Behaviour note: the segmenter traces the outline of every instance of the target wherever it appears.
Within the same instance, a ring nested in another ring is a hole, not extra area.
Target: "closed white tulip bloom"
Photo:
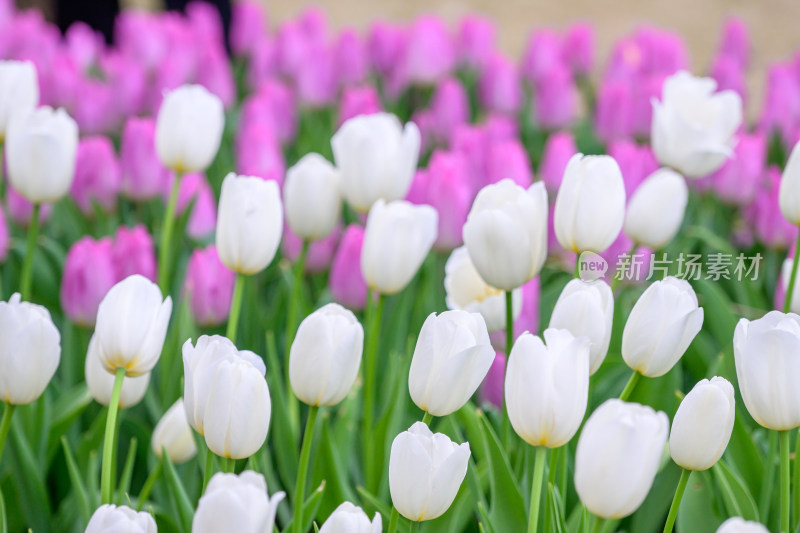
[[[9,180],[14,189],[23,197],[33,204],[57,201],[68,192],[73,182],[78,142],[78,125],[63,109],[54,110],[46,105],[25,113],[13,113],[7,124],[4,152]]]
[[[188,422],[183,399],[180,398],[167,410],[154,428],[151,439],[151,446],[156,456],[161,458],[164,449],[172,463],[177,464],[186,462],[195,456],[197,450],[191,428]]]
[[[677,363],[702,327],[704,316],[703,309],[698,306],[697,296],[689,283],[685,280],[670,276],[651,284],[638,299],[631,312],[624,327],[622,341],[622,356],[628,366],[647,377],[657,377],[665,374]]]
[[[484,379],[495,357],[495,352],[491,344],[485,322],[480,314],[457,310],[439,314],[431,313],[424,322],[417,341],[410,368],[408,383],[411,398],[419,408],[435,416],[446,416],[461,408],[475,392]]]
[[[438,229],[438,215],[435,209],[427,205],[414,205],[405,201],[395,201],[388,203],[378,199],[370,210],[367,219],[361,255],[361,267],[363,276],[369,288],[382,294],[394,294],[406,287],[419,269],[435,241]]]
[[[286,497],[284,492],[275,493],[272,497],[269,496],[266,481],[262,475],[252,471],[245,471],[238,475],[227,473],[218,473],[213,476],[200,500],[192,522],[192,533],[216,533],[225,532],[248,533],[272,533],[278,505]]]
[[[0,64],[0,142],[4,141],[10,117],[14,114],[30,112],[39,104],[39,90],[37,73],[34,64],[29,61],[2,60]]]
[[[518,338],[512,349],[508,363],[504,388],[505,400],[509,418],[515,432],[530,445],[556,448],[565,444],[574,436],[583,420],[587,406],[589,382],[589,339],[585,337],[575,338],[569,331],[551,328],[544,331],[544,340],[527,332]]]
[[[362,357],[364,333],[363,328],[353,313],[336,303],[330,303],[313,312],[301,322],[290,350],[289,367],[289,376],[292,389],[297,397],[306,404],[317,406],[328,406],[337,404],[345,398],[357,377]]]
[[[730,382],[720,377],[713,377],[710,381],[706,378],[698,382],[682,401],[673,419],[669,442],[670,453],[676,464],[687,470],[706,470],[715,464],[723,454],[731,437],[735,416],[734,389]]]
[[[155,140],[157,154],[163,165],[179,174],[201,171],[209,166],[218,152],[224,128],[225,118],[223,104],[219,98],[200,85],[184,85],[166,94],[159,110],[156,123]]]
[[[553,309],[549,325],[550,328],[563,329],[569,330],[575,337],[587,337],[590,342],[590,374],[594,374],[600,367],[607,354],[611,336],[614,311],[614,303],[613,294],[608,284],[604,280],[586,281],[578,279],[572,279],[563,289]]]
[[[574,155],[569,161],[565,170],[563,179],[558,191],[554,207],[554,228],[557,239],[563,248],[579,253],[586,251],[602,253],[615,241],[623,227],[625,212],[626,194],[621,170],[613,157],[605,155],[585,156],[579,153]]]
[[[800,147],[800,141],[794,147],[787,162],[782,175],[779,192],[779,203],[780,209],[784,217],[790,222],[795,225],[800,226]]]
[[[31,403],[41,395],[52,378],[59,364],[61,351],[59,330],[54,325],[47,309],[39,305],[21,301],[20,295],[16,293],[6,302],[0,302],[0,400],[10,404],[19,405]]]
[[[716,533],[769,533],[769,530],[763,525],[757,522],[747,521],[739,517],[731,517],[721,524]]]
[[[150,372],[158,361],[163,347],[173,303],[168,295],[164,300],[158,286],[146,278],[137,274],[125,278],[110,289],[99,305],[95,333],[98,343],[98,353],[107,371],[115,373],[117,368],[125,368],[127,376],[134,377]]]
[[[506,291],[518,288],[537,275],[543,266],[547,253],[547,225],[548,207],[546,190],[542,182],[535,183],[526,190],[509,179],[505,179],[485,187],[477,195],[463,229],[463,239],[473,264],[483,280],[493,287]]]
[[[741,395],[747,409],[755,421],[766,428],[779,431],[792,429],[800,425],[800,330],[800,316],[792,313],[786,314],[772,310],[760,319],[751,321],[743,318],[738,323],[735,329],[733,341],[736,371]]]
[[[483,280],[473,264],[466,247],[462,246],[453,251],[446,262],[444,284],[447,307],[452,310],[461,310],[480,313],[484,319],[489,333],[505,329],[506,323],[505,293],[501,290],[491,286]],[[512,290],[512,313],[514,321],[518,318],[522,307],[522,295],[521,288]]]
[[[466,475],[470,453],[469,443],[457,444],[441,433],[433,434],[425,423],[415,422],[410,429],[399,434],[392,443],[389,466],[389,480],[392,503],[401,515],[412,521],[432,520],[444,514],[453,502]]]
[[[684,178],[673,170],[667,168],[663,168],[656,171],[645,179],[632,195],[628,204],[624,226],[625,233],[636,243],[654,249],[660,249],[671,241],[677,233],[683,221],[685,210],[688,200],[689,191]]]
[[[123,505],[117,506],[110,504],[103,504],[93,514],[85,530],[85,533],[157,533],[157,527],[153,517],[148,511],[137,512],[129,507]]]
[[[731,90],[716,92],[717,82],[711,78],[696,77],[685,71],[680,71],[665,79],[661,101],[653,100],[653,113],[651,131],[651,142],[655,156],[662,165],[671,167],[689,178],[699,178],[714,172],[732,155],[735,142],[734,135],[742,120],[742,102],[738,94]]]
[[[650,407],[611,398],[597,408],[587,420],[579,437],[575,459],[575,488],[581,501],[589,511],[600,517],[610,519],[623,518],[633,513],[641,505],[651,488],[659,466],[669,430],[669,420],[664,412],[656,412]]]
[[[340,219],[342,198],[341,193],[341,177],[339,171],[320,154],[310,153],[301,158],[296,164],[287,170],[283,190],[284,202],[287,222],[293,233],[303,239],[311,241],[325,238],[334,230]]]
[[[100,357],[96,335],[93,335],[90,341],[85,362],[85,378],[88,389],[93,399],[102,405],[108,406],[111,400],[115,376],[106,369]],[[127,373],[123,378],[119,404],[120,408],[127,408],[136,405],[143,399],[148,387],[151,374],[148,372],[135,377],[130,377]]]
[[[321,527],[319,533],[382,533],[382,520],[380,514],[376,513],[372,521],[370,521],[368,516],[360,507],[356,506],[349,502],[344,502],[336,508]]]
[[[230,269],[241,274],[252,275],[264,270],[273,259],[277,251],[283,231],[283,210],[280,197],[280,192],[276,183],[255,177],[238,176],[230,172],[223,181],[219,203],[216,231],[216,247],[221,262]]]
[[[409,190],[417,164],[420,148],[420,133],[418,127],[412,122],[407,123],[404,128],[397,116],[383,112],[369,115],[362,115],[346,120],[330,140],[337,168],[341,171],[343,196],[356,211],[367,212],[379,198],[387,202],[403,199]]]

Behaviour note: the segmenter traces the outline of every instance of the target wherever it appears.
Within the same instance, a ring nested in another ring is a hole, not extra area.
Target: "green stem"
[[[208,448],[206,448],[205,469],[204,467],[203,483],[202,492],[204,493],[211,478],[213,474],[214,466],[214,455],[212,451]]]
[[[182,175],[176,172],[173,182],[163,222],[159,249],[158,268],[158,284],[163,294],[168,294],[168,279],[170,271],[171,245],[173,231],[175,219],[175,214]]]
[[[534,471],[533,482],[531,490],[530,507],[528,529],[528,533],[538,533],[539,521],[540,506],[544,468],[546,462],[547,448],[543,446],[538,446],[536,450]]]
[[[794,479],[793,483],[794,491],[792,501],[793,501],[792,510],[793,508],[792,514],[795,518],[794,531],[797,531],[800,524],[800,433],[797,434],[794,462]]]
[[[773,489],[775,482],[775,471],[777,462],[778,448],[778,433],[770,430],[768,438],[767,456],[763,471],[762,484],[762,490],[759,501],[759,516],[766,516],[771,510]]]
[[[398,524],[399,517],[399,513],[396,508],[392,505],[392,510],[389,525],[388,533],[396,533]]]
[[[506,315],[506,356],[509,357],[514,343],[514,330],[513,307],[513,296],[512,291],[505,291]]]
[[[124,367],[118,367],[115,374],[115,378],[108,410],[108,416],[106,422],[103,451],[101,475],[101,501],[103,504],[112,503],[113,491],[112,482],[113,468],[113,454],[116,444],[115,440],[117,417],[119,409],[119,405],[122,386],[126,370]]]
[[[294,278],[292,286],[287,319],[286,346],[287,354],[290,349],[296,332],[299,316],[302,310],[301,302],[302,296],[302,289],[304,277],[304,269],[309,247],[309,240],[303,240],[301,252],[294,265]]]
[[[602,531],[605,520],[599,517],[595,517],[594,524],[592,528],[592,533],[599,533]]]
[[[314,429],[319,407],[310,405],[308,417],[304,433],[299,464],[294,500],[293,533],[302,533],[302,529],[304,520],[303,513],[303,504],[305,497],[305,486],[310,460],[310,455]]]
[[[143,508],[151,492],[160,476],[162,467],[161,461],[157,461],[154,468],[148,476],[141,490],[138,498],[137,511],[141,511]]]
[[[780,450],[780,533],[789,533],[790,513],[790,430],[779,432]]]
[[[425,412],[422,421],[424,424],[429,426],[432,421],[434,417],[429,412]]]
[[[31,295],[32,269],[33,257],[38,236],[39,224],[39,218],[40,204],[34,204],[30,224],[28,229],[26,253],[25,254],[22,267],[20,285],[21,299],[29,302]]]
[[[634,390],[641,377],[641,373],[634,371],[624,388],[619,397],[620,400],[626,401],[630,396]]]
[[[241,310],[244,282],[244,276],[239,273],[235,273],[235,282],[229,317],[227,325],[226,337],[236,344],[236,338],[239,318]]]
[[[226,473],[235,473],[235,459],[229,458],[225,457],[227,458],[223,458],[223,471]]]
[[[410,521],[409,528],[409,533],[415,533],[419,531],[420,526],[420,522],[416,521]]]
[[[575,279],[579,279],[580,275],[580,265],[581,263],[580,258],[580,254],[576,252],[575,265],[574,264],[573,276]]]
[[[797,246],[795,250],[790,278],[784,300],[783,310],[784,314],[789,312],[790,308],[798,271],[798,264],[800,261],[800,232],[798,232],[797,242]]]
[[[671,533],[673,529],[681,501],[690,476],[692,471],[686,469],[682,469],[681,477],[680,477],[669,512],[665,526],[663,530],[664,533]]]
[[[365,471],[366,482],[368,490],[372,491],[376,489],[376,473],[370,451],[373,447],[373,427],[375,396],[375,378],[377,363],[376,361],[381,321],[385,299],[384,295],[378,294],[377,303],[373,302],[372,291],[368,291],[367,298],[367,318],[368,328],[364,358],[364,398],[363,427]]]
[[[0,461],[2,458],[2,453],[10,428],[12,416],[16,407],[15,405],[8,403],[6,406],[3,413],[2,419],[0,422]]]

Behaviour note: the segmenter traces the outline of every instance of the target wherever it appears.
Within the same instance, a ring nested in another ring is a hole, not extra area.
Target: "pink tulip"
[[[608,154],[614,158],[620,167],[625,185],[626,193],[626,197],[630,198],[634,192],[645,178],[657,170],[659,166],[652,151],[648,145],[639,145],[632,141],[628,140],[619,140],[610,143],[608,146]]]
[[[423,15],[416,18],[408,30],[408,39],[401,59],[400,68],[403,78],[412,84],[425,85],[432,85],[451,72],[455,62],[455,50],[446,27],[441,19],[435,16]]]
[[[116,17],[114,34],[116,47],[125,55],[132,58],[151,72],[169,53],[169,44],[162,28],[161,20],[158,15],[139,10],[124,10]]]
[[[187,265],[186,276],[183,289],[189,300],[190,308],[196,323],[201,326],[216,326],[225,322],[229,316],[235,280],[235,274],[224,266],[220,260],[214,244],[202,249],[195,249],[192,253]]]
[[[100,303],[112,286],[120,280],[116,278],[112,252],[112,242],[108,237],[96,241],[88,236],[79,240],[70,248],[65,260],[60,295],[61,306],[66,316],[76,324],[86,327],[93,327],[96,320],[98,308]]]
[[[195,35],[196,41],[203,44],[206,48],[213,47],[219,49],[219,51],[224,52],[225,46],[225,39],[224,35],[223,22],[218,8],[211,3],[197,0],[193,0],[187,4],[185,9],[186,21],[189,27]]]
[[[45,70],[37,64],[37,74],[39,78],[40,96],[40,103],[69,109],[73,109],[74,103],[78,98],[79,88],[83,81],[84,77],[74,59],[65,53],[58,53]]]
[[[347,87],[343,89],[340,100],[339,111],[339,122],[340,126],[345,121],[356,116],[373,114],[381,111],[381,106],[380,97],[376,89],[371,84],[358,87]]]
[[[520,313],[513,325],[514,331],[514,340],[526,331],[533,332],[537,332],[539,327],[540,281],[538,275],[521,287],[522,295],[522,305]],[[490,334],[490,339],[494,347],[499,351],[505,352],[506,348],[506,339],[505,330],[500,330]]]
[[[187,222],[186,231],[189,236],[196,239],[202,239],[214,232],[216,225],[216,198],[204,174],[200,173],[191,173],[184,175],[181,179],[176,207],[176,217],[180,217],[188,207],[191,201],[193,206]],[[168,201],[174,179],[170,180],[169,186],[162,191],[162,196],[165,202]]]
[[[379,21],[372,24],[369,31],[368,42],[368,50],[372,67],[377,72],[383,76],[389,75],[396,67],[405,48],[408,38],[404,29],[394,24]]]
[[[277,50],[276,39],[270,35],[262,35],[253,47],[247,62],[247,72],[246,79],[248,88],[258,88],[277,79],[278,75],[277,54]]]
[[[513,115],[518,112],[522,104],[522,87],[516,65],[504,55],[495,52],[487,62],[479,80],[478,91],[482,105],[490,111]]]
[[[233,53],[238,56],[251,56],[259,45],[259,41],[266,32],[266,15],[261,2],[252,0],[233,2],[230,33],[230,42]]]
[[[106,211],[110,211],[115,207],[121,184],[121,171],[113,145],[107,137],[99,136],[89,136],[80,140],[77,151],[74,180],[71,187],[71,195],[76,204],[85,214],[89,215],[93,214],[93,201]]]
[[[308,273],[316,273],[323,272],[330,267],[341,236],[341,228],[337,226],[332,233],[323,239],[311,242],[308,251],[304,266],[304,271]],[[302,247],[302,241],[291,230],[288,224],[284,224],[284,229],[283,238],[281,242],[281,248],[284,255],[292,264],[298,260]]]
[[[499,409],[502,409],[504,402],[504,384],[506,357],[502,351],[497,351],[493,362],[481,386],[479,394],[481,402],[485,404],[490,404]]]
[[[588,76],[593,68],[595,52],[595,34],[593,26],[587,23],[576,23],[568,31],[565,37],[563,45],[563,57],[566,62],[575,76]]]
[[[437,124],[431,109],[418,109],[411,117],[411,121],[417,126],[420,132],[420,154],[424,154],[428,153],[441,143]]]
[[[551,193],[555,193],[560,186],[568,162],[571,157],[578,152],[573,135],[567,131],[562,132],[557,132],[549,136],[545,144],[541,162],[538,172],[539,177],[543,180],[547,188]]]
[[[535,94],[533,104],[533,112],[539,126],[545,129],[560,129],[568,126],[575,120],[578,110],[578,93],[571,72],[563,63],[556,63],[548,73],[535,84]]]
[[[18,225],[25,228],[29,226],[33,212],[33,205],[27,200],[17,193],[8,182],[6,185],[6,206],[9,217]],[[52,204],[41,204],[38,219],[40,227],[44,225],[49,220],[52,210]]]
[[[363,309],[366,303],[367,291],[367,286],[362,274],[360,264],[361,251],[364,237],[364,228],[358,225],[352,224],[345,229],[333,259],[328,283],[331,294],[336,301],[349,308],[355,310]]]
[[[759,127],[768,132],[777,131],[786,145],[793,146],[792,142],[800,126],[800,77],[791,64],[773,64],[769,69],[764,106],[759,123]]]
[[[738,205],[748,205],[753,201],[761,185],[765,170],[767,151],[767,139],[763,134],[759,133],[740,135],[735,150],[734,156],[727,160],[724,165],[710,176],[714,189],[721,199],[727,202]]]
[[[476,71],[482,71],[489,60],[495,49],[496,33],[496,28],[492,21],[485,17],[472,15],[467,15],[460,20],[456,43],[456,52],[458,63]]]
[[[772,166],[766,170],[765,179],[752,204],[745,209],[743,213],[745,218],[754,229],[758,241],[768,248],[786,249],[796,240],[798,229],[784,218],[779,207],[779,190],[781,178],[781,172],[779,168]]]
[[[119,226],[113,241],[112,255],[116,280],[121,280],[133,274],[139,274],[151,280],[155,281],[156,267],[154,244],[151,236],[143,225],[138,225],[131,228],[124,226]]]
[[[90,78],[82,78],[77,81],[76,96],[70,110],[73,117],[77,123],[81,132],[85,134],[102,134],[107,133],[118,127],[115,95],[111,86],[99,80]]]
[[[718,86],[718,90],[734,90],[744,101],[746,94],[746,74],[742,66],[737,59],[729,55],[721,54],[716,57],[711,67],[710,74],[717,82]]]
[[[7,220],[3,209],[0,206],[0,264],[6,260],[8,251],[10,244],[10,238]]]
[[[507,115],[498,113],[489,113],[485,119],[482,128],[486,133],[487,138],[492,141],[508,140],[519,138],[519,123],[515,117],[511,117]]]
[[[105,45],[102,35],[83,22],[74,22],[66,31],[65,36],[66,52],[76,63],[81,70],[85,72],[92,66],[97,63]]]
[[[494,183],[507,178],[527,189],[533,181],[533,174],[527,152],[521,142],[516,139],[492,142],[488,148],[486,163],[486,174],[487,184]]]
[[[100,65],[114,98],[114,127],[120,127],[124,117],[140,113],[145,103],[146,87],[146,72],[144,67],[130,58],[114,50],[109,50],[100,57]]]
[[[281,144],[288,144],[295,138],[297,126],[297,108],[293,93],[289,87],[280,81],[271,80],[259,86],[256,92],[246,98],[243,103],[241,113],[240,131],[248,130],[252,124],[256,124],[271,130]]]
[[[563,58],[562,46],[559,37],[550,30],[541,30],[531,34],[526,46],[520,68],[522,76],[529,84],[533,85],[544,81],[557,66],[562,64]]]
[[[451,149],[455,152],[461,153],[467,164],[467,171],[468,181],[474,195],[485,185],[488,183],[486,175],[489,142],[488,133],[482,128],[475,125],[466,124],[455,129],[451,143]]]
[[[635,113],[632,88],[629,81],[616,80],[601,82],[596,104],[595,117],[595,127],[598,137],[607,142],[617,139],[626,139],[632,136],[634,128],[634,113]]]
[[[159,195],[168,185],[170,178],[170,173],[161,163],[156,153],[155,146],[155,121],[150,118],[144,118],[130,117],[126,123],[122,132],[120,152],[122,183],[122,190],[127,197],[139,201],[151,199]]]
[[[742,68],[748,67],[750,59],[750,42],[748,29],[743,20],[737,17],[729,17],[725,22],[719,47],[718,53],[735,59]]]
[[[264,125],[253,125],[239,132],[236,144],[236,170],[239,175],[256,176],[266,180],[272,180],[282,185],[285,172],[285,165],[283,153],[279,144],[269,127]]]
[[[439,82],[431,98],[430,115],[433,122],[434,134],[437,140],[448,144],[456,127],[469,122],[470,116],[469,97],[462,83],[456,78],[448,77]]]
[[[305,60],[296,67],[294,77],[298,99],[302,105],[315,108],[328,106],[335,101],[337,90],[337,68],[334,50],[326,44],[309,44]]]
[[[633,134],[645,138],[649,138],[651,130],[652,116],[652,103],[653,99],[660,100],[665,79],[669,76],[665,74],[659,73],[643,77],[638,84],[634,93],[634,113]]]
[[[369,64],[368,52],[365,43],[359,34],[354,29],[345,29],[340,33],[336,43],[335,54],[335,74],[338,81],[338,85],[344,87],[361,83],[367,79]]]
[[[226,109],[230,109],[236,101],[236,86],[230,61],[224,49],[208,48],[201,58],[199,65],[199,70],[197,78],[197,82],[202,85],[212,93],[219,97]]]

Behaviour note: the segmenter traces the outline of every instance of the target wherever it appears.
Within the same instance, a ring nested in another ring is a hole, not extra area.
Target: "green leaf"
[[[181,526],[184,533],[190,533],[192,528],[192,523],[194,512],[193,506],[174,467],[165,450],[163,450],[162,457],[162,463],[163,471],[166,476],[171,495],[177,509]]]
[[[301,529],[303,531],[308,531],[315,518],[324,494],[326,485],[324,480],[306,499],[303,504],[303,511],[304,523]],[[292,518],[286,525],[283,531],[288,532],[292,530],[292,525],[294,518],[293,516]]]
[[[83,480],[81,473],[76,461],[73,453],[66,438],[62,436],[61,441],[67,465],[68,472],[72,486],[77,500],[82,521],[81,527],[87,524],[92,514],[92,509]]]
[[[678,513],[675,529],[679,532],[704,533],[715,533],[722,521],[713,511],[715,498],[713,484],[707,472],[694,472],[691,477],[684,493]]]
[[[391,508],[387,507],[385,503],[361,486],[355,488],[364,502],[369,504],[377,510],[382,516],[384,520],[388,521],[391,516]]]
[[[547,502],[548,504],[546,512],[548,513],[551,526],[553,533],[566,533],[566,523],[561,511],[563,505],[562,500],[557,487],[550,483],[548,483],[547,490]]]
[[[85,383],[82,383],[61,394],[55,404],[52,415],[52,422],[49,431],[47,449],[48,465],[58,449],[58,444],[69,428],[92,401],[92,398]]]
[[[711,468],[718,486],[726,508],[731,516],[739,516],[748,520],[759,522],[759,515],[756,503],[740,476],[734,472],[726,465],[724,461],[719,461]]]
[[[128,452],[118,486],[116,499],[118,505],[126,503],[125,499],[129,491],[133,471],[134,463],[136,458],[137,440],[134,436],[130,441]]]
[[[38,532],[51,532],[51,525],[50,518],[52,513],[48,494],[32,450],[22,430],[22,425],[19,418],[13,418],[10,435],[16,460],[9,461],[20,492],[20,498],[26,523]]]
[[[650,533],[661,529],[668,513],[681,473],[680,468],[671,460],[666,466],[656,477],[652,487],[644,501],[633,517],[630,529],[631,533]]]
[[[3,496],[2,491],[0,491],[0,533],[7,533],[6,511],[5,502]]]

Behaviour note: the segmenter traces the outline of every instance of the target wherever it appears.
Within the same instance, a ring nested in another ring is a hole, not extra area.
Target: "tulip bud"
[[[325,238],[333,231],[339,221],[341,210],[340,173],[323,157],[314,152],[306,155],[287,171],[283,192],[287,223],[294,233],[303,239],[311,241]]]
[[[338,302],[353,310],[363,309],[366,303],[367,287],[360,266],[364,235],[364,231],[362,227],[356,224],[351,224],[344,232],[332,262],[329,278],[329,289],[334,299]]]
[[[567,165],[554,207],[554,226],[558,241],[564,248],[579,253],[585,251],[600,253],[607,249],[615,240],[623,226],[626,200],[624,183],[620,169],[615,160],[609,156],[586,156],[578,153],[572,157]]]
[[[608,284],[602,280],[588,281],[573,278],[563,289],[555,305],[550,319],[549,328],[555,328],[568,330],[576,337],[587,337],[590,342],[590,374],[594,374],[599,368],[607,354],[611,336],[614,308],[613,294]]]
[[[658,377],[667,373],[679,360],[702,327],[704,316],[703,308],[699,307],[697,297],[688,281],[669,276],[664,279],[651,284],[638,299],[631,312],[624,327],[622,339],[622,356],[628,366],[637,372],[649,377]]]
[[[428,205],[415,206],[405,201],[394,201],[387,204],[381,199],[376,201],[370,210],[367,220],[361,257],[361,270],[368,285],[372,290],[384,294],[393,294],[399,292],[408,284],[419,269],[436,239],[438,217],[436,211]]]
[[[126,122],[121,135],[120,154],[120,160],[122,176],[122,189],[127,197],[139,201],[154,198],[169,185],[170,173],[157,157],[155,143],[155,121],[149,118],[130,117]]]
[[[752,521],[747,521],[739,517],[732,517],[723,522],[717,530],[716,533],[769,533],[768,529],[760,523]]]
[[[376,513],[374,518],[371,523],[368,516],[361,508],[349,502],[344,502],[336,508],[321,527],[318,533],[382,533],[382,521],[380,513]]]
[[[191,428],[188,422],[183,399],[179,398],[165,413],[154,428],[151,439],[151,444],[153,451],[157,457],[161,458],[164,449],[172,463],[177,464],[186,462],[195,456],[197,450]]]
[[[161,162],[167,167],[180,174],[201,171],[208,167],[216,155],[219,148],[224,127],[225,119],[223,105],[220,99],[200,85],[185,85],[171,91],[165,95],[157,117],[155,136],[156,151]]]
[[[95,331],[98,341],[98,350],[100,358],[107,371],[114,373],[117,368],[125,368],[127,376],[133,377],[149,373],[158,361],[163,347],[172,308],[172,299],[168,296],[162,300],[162,294],[157,285],[140,275],[131,275],[113,286],[102,300],[99,306]]]
[[[7,129],[11,116],[18,113],[25,114],[34,110],[39,102],[39,87],[36,68],[31,61],[17,61],[5,60],[0,62],[0,93],[2,97],[0,105],[0,143],[5,139]]]
[[[0,302],[0,337],[3,341],[0,350],[0,400],[13,405],[27,404],[36,400],[43,392],[52,378],[59,364],[61,352],[59,331],[52,322],[49,312],[45,307],[27,302],[22,302],[19,294],[15,293],[7,302]]]
[[[22,197],[33,203],[55,202],[69,191],[74,177],[78,139],[78,127],[74,120],[62,109],[54,110],[46,105],[27,113],[16,113],[11,116],[6,129],[5,154],[9,182]]]
[[[575,458],[575,488],[581,501],[590,512],[602,518],[613,519],[623,518],[633,513],[642,503],[650,490],[659,467],[669,428],[669,420],[664,412],[656,412],[650,407],[610,398],[592,413],[585,424],[579,437]]]
[[[213,244],[206,248],[194,250],[188,262],[184,288],[189,298],[190,309],[195,320],[200,326],[212,326],[221,324],[226,321],[229,316],[235,279],[235,274],[225,267],[220,260]]]
[[[469,400],[485,377],[494,359],[494,350],[491,345],[485,323],[480,314],[457,310],[440,313],[431,313],[422,326],[413,355],[408,380],[410,396],[419,408],[433,416],[445,416],[458,410]]]
[[[389,481],[392,503],[401,515],[412,521],[432,520],[444,514],[453,502],[466,475],[470,453],[469,443],[457,444],[451,441],[446,435],[439,433],[433,434],[425,423],[417,422],[406,431],[399,434],[392,443],[389,462]]]
[[[267,267],[274,257],[279,245],[283,228],[283,210],[277,183],[254,177],[238,176],[230,172],[223,181],[219,204],[216,238],[217,251],[222,262],[230,269],[241,274],[251,275],[259,272]]]
[[[110,404],[114,384],[115,376],[107,371],[100,357],[96,335],[92,335],[89,345],[84,366],[85,378],[89,392],[94,400],[100,404],[106,406]],[[119,403],[119,407],[126,408],[137,405],[143,398],[149,385],[150,373],[146,373],[135,377],[124,376]]]
[[[645,179],[630,199],[627,209],[624,226],[625,233],[637,244],[643,245],[653,249],[660,249],[671,241],[677,233],[683,221],[685,209],[688,202],[689,191],[684,178],[670,169],[664,168],[658,170]]]
[[[106,533],[112,531],[117,531],[129,533],[157,533],[157,528],[156,523],[152,515],[145,511],[137,512],[126,506],[117,506],[110,504],[103,504],[93,514],[86,528],[85,533]]]
[[[361,212],[367,212],[376,200],[382,199],[388,202],[401,199],[406,195],[411,183],[419,154],[420,142],[420,131],[413,122],[407,123],[404,128],[397,117],[388,113],[377,113],[372,115],[357,116],[346,121],[331,139],[331,143],[336,164],[341,173],[343,196],[354,209]]]
[[[472,261],[481,278],[495,288],[508,291],[520,287],[539,273],[547,256],[547,196],[543,182],[537,183],[525,189],[506,179],[485,187],[477,195],[463,230],[464,241]]]
[[[249,470],[237,475],[230,473],[218,473],[213,476],[200,500],[192,522],[192,533],[218,533],[222,531],[237,531],[237,533],[261,533],[273,531],[277,507],[285,496],[284,492],[275,493],[272,497],[269,496],[266,481],[262,475]]]
[[[358,374],[362,356],[364,330],[352,312],[335,303],[330,303],[313,312],[302,321],[290,350],[289,367],[289,376],[292,389],[297,397],[306,404],[316,406],[328,406],[337,404],[343,400],[351,388]]]
[[[538,337],[526,332],[516,340],[508,361],[504,390],[509,419],[516,433],[530,445],[557,448],[567,443],[577,431],[586,412],[589,386],[589,339],[585,337],[575,338],[568,330],[548,329],[543,333],[546,344]]]
[[[61,307],[68,318],[77,324],[84,326],[94,326],[100,302],[116,281],[112,252],[112,242],[107,238],[96,241],[87,236],[76,242],[70,249],[65,259],[60,294]]]
[[[732,433],[735,416],[734,388],[725,378],[715,377],[710,380],[704,379],[697,383],[682,401],[673,419],[669,440],[669,447],[672,458],[682,468],[690,470],[705,470],[712,467],[720,458],[726,449]]]
[[[131,228],[124,226],[119,226],[113,242],[112,255],[116,279],[121,280],[134,274],[138,274],[152,281],[155,277],[156,265],[154,245],[153,240],[145,226],[140,224]]]

